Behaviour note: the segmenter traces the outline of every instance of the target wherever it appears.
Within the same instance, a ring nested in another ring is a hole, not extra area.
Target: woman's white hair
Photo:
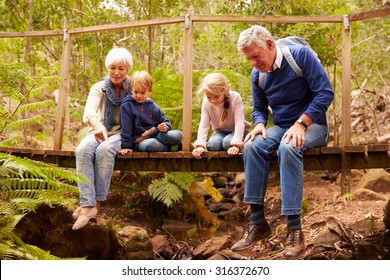
[[[238,50],[242,50],[246,48],[254,43],[259,47],[261,48],[265,48],[266,46],[266,41],[268,40],[272,40],[272,41],[275,45],[275,41],[273,37],[269,31],[265,28],[259,25],[255,25],[241,32],[237,41],[237,46]]]
[[[126,49],[125,48],[121,48],[117,47],[119,48],[114,48],[110,50],[106,57],[105,61],[105,65],[107,70],[112,64],[122,63],[126,65],[128,69],[128,73],[130,72],[133,66],[133,61],[131,53]]]

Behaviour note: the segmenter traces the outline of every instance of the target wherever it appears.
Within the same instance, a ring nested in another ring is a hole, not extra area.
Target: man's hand
[[[292,139],[293,143],[293,146],[299,148],[303,147],[305,142],[305,128],[301,125],[297,123],[293,123],[295,124],[289,128],[283,136],[282,140],[285,140],[286,144]]]
[[[244,144],[249,141],[253,141],[257,134],[262,134],[263,138],[266,139],[266,129],[264,123],[258,123],[254,128],[253,130],[248,133],[244,140]]]
[[[128,153],[130,153],[134,151],[131,149],[122,149],[118,152],[120,153],[118,154],[125,155]]]

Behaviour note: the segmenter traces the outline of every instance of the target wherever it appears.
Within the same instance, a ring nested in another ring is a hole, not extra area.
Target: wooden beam
[[[42,31],[36,31],[16,32],[0,32],[0,38],[6,38],[25,37],[38,37],[57,36],[63,36],[64,32],[63,30],[46,30]]]
[[[184,42],[184,68],[183,97],[183,139],[182,141],[183,151],[190,151],[191,142],[192,134],[192,86],[193,58],[193,23],[191,19],[190,20],[190,15],[186,15],[185,19]]]
[[[192,156],[192,152],[135,152],[123,156],[118,154],[115,163],[115,169],[124,171],[189,172],[244,172],[243,166],[242,155],[231,156],[224,152],[205,152],[199,161]],[[349,148],[352,152],[348,153],[351,157],[351,169],[357,169],[380,168],[390,168],[390,158],[389,145],[369,145],[367,146],[357,146],[358,148]],[[346,153],[339,148],[329,147],[323,147],[309,150],[304,152],[304,168],[306,171],[313,170],[342,170],[342,158]],[[70,168],[75,168],[75,155],[74,151],[55,150],[38,150],[23,148],[0,148],[0,152],[7,153],[17,156],[45,162],[55,164],[61,167]],[[272,155],[271,166],[271,170],[275,172],[279,170],[276,152]]]
[[[171,24],[180,23],[184,22],[184,17],[172,17],[174,18],[157,19],[153,19],[140,21],[136,21],[121,23],[101,25],[87,27],[75,28],[69,29],[69,34],[77,34],[92,33],[108,31],[125,29],[130,28],[136,28],[153,26],[157,26]]]
[[[347,146],[351,144],[351,74],[351,25],[347,14],[343,17],[342,32],[342,107],[341,105],[342,113],[342,129],[341,133],[342,141],[342,146]],[[341,175],[341,192],[342,194],[351,192],[351,155],[343,150],[341,161],[342,166]]]
[[[358,21],[366,20],[371,19],[383,17],[388,16],[390,15],[390,7],[388,8],[387,8],[376,10],[365,12],[358,13],[352,14],[349,15],[349,19],[351,22]]]
[[[191,20],[194,22],[243,22],[254,23],[258,22],[271,23],[303,23],[301,22],[313,23],[317,22],[322,23],[342,23],[342,16],[219,16],[195,15],[191,15]]]
[[[71,47],[72,35],[68,35],[65,28],[62,56],[61,63],[61,82],[59,92],[59,96],[57,105],[57,111],[55,127],[54,140],[54,149],[58,150],[62,150],[62,143],[64,127],[66,110],[68,105],[67,100],[68,100],[69,86],[69,72],[71,53]]]

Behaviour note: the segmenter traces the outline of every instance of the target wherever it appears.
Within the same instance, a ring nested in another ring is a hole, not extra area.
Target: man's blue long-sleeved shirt
[[[334,98],[333,90],[327,75],[321,64],[311,50],[306,47],[300,46],[289,46],[290,51],[297,64],[303,71],[303,78],[297,75],[283,56],[281,67],[271,72],[266,73],[264,84],[264,91],[259,85],[259,72],[255,67],[251,72],[253,105],[252,116],[254,124],[262,123],[267,124],[269,111],[268,106],[272,108],[274,124],[284,128],[288,128],[294,124],[300,116],[304,113],[311,117],[314,122],[318,124],[327,124],[326,112]]]
[[[154,127],[155,129],[153,133],[148,137],[152,138],[156,136],[158,132],[157,126],[163,122],[167,124],[168,130],[172,129],[170,121],[166,118],[163,112],[160,107],[149,98],[143,103],[139,103],[135,100],[133,96],[127,96],[122,102],[120,106],[120,113],[121,135],[122,143],[121,147],[133,149],[134,147],[134,142],[137,138],[141,137],[142,133]]]

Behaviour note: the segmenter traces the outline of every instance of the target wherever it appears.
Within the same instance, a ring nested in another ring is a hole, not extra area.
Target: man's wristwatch
[[[304,127],[305,127],[306,130],[308,128],[307,124],[301,119],[298,119],[297,122],[298,123]]]

